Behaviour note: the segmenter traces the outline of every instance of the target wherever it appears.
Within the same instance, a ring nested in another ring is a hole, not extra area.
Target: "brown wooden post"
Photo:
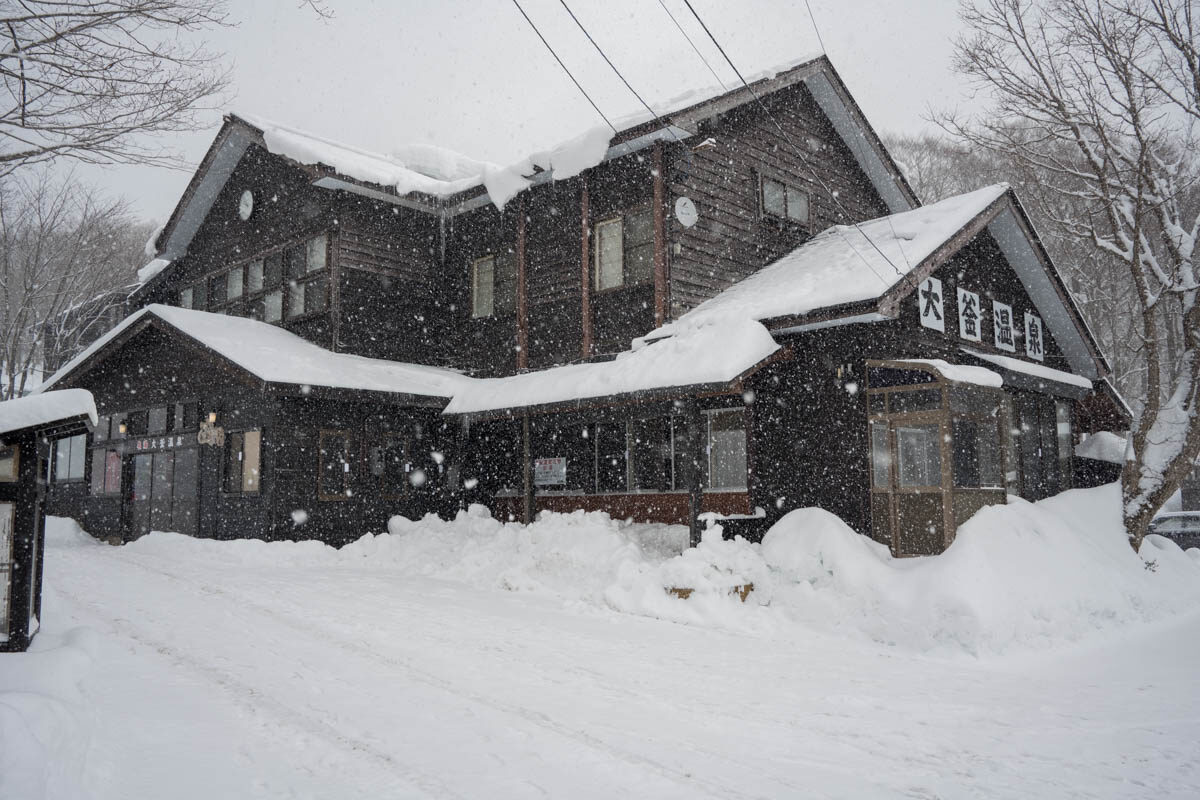
[[[522,456],[523,487],[522,520],[524,524],[530,524],[533,520],[533,469],[532,460],[530,420],[529,413],[524,412],[522,419],[523,457]]]
[[[654,284],[654,309],[656,326],[661,326],[667,321],[668,311],[668,286],[667,263],[665,165],[662,140],[654,143],[652,167],[653,173],[653,222],[654,244],[653,264]]]
[[[581,309],[582,334],[581,355],[586,360],[592,353],[592,332],[590,253],[589,242],[590,232],[589,209],[590,201],[587,177],[581,175],[581,194],[580,198],[581,222]]]
[[[694,398],[688,398],[683,404],[684,438],[684,475],[688,497],[688,518],[690,546],[695,548],[701,541],[702,528],[698,518],[702,510],[704,469],[706,462],[705,448],[707,444],[703,416],[698,404]]]
[[[527,217],[525,198],[523,194],[519,199],[517,212],[516,253],[516,275],[517,359],[517,369],[524,369],[528,367],[529,323],[528,314],[527,271],[526,243]]]

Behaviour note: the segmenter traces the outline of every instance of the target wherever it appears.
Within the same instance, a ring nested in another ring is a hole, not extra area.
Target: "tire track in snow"
[[[374,761],[419,790],[424,797],[468,799],[437,778],[420,771],[362,740],[344,733],[314,716],[302,712],[241,681],[229,672],[185,653],[169,643],[145,634],[126,619],[105,616],[86,601],[55,584],[52,589],[58,596],[72,603],[88,615],[113,629],[116,633],[154,650],[177,665],[187,669],[219,687],[240,707],[252,717],[264,711],[275,718],[279,725],[306,735],[313,735],[338,748],[344,754]]]
[[[141,558],[122,552],[119,561],[192,587],[208,596],[217,596],[241,609],[250,608],[302,634],[387,667],[404,671],[421,683],[452,695],[506,714],[517,716],[538,727],[635,766],[651,771],[668,780],[703,790],[707,794],[714,797],[765,800],[773,795],[748,795],[738,788],[712,781],[611,744],[595,735],[557,721],[546,714],[523,706],[510,704],[468,689],[457,687],[448,680],[418,667],[408,658],[384,655],[343,635],[338,631],[314,624],[311,620],[302,622],[259,602],[198,580],[147,563]],[[726,760],[720,753],[706,752],[706,758]],[[787,788],[800,791],[802,787],[787,783]]]

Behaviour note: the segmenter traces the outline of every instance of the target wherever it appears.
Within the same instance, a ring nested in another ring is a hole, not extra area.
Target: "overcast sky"
[[[401,142],[433,142],[479,158],[506,164],[601,122],[509,0],[326,0],[335,17],[325,21],[293,0],[231,2],[234,26],[205,35],[213,48],[229,54],[235,92],[224,108],[259,116],[382,153]],[[930,106],[942,108],[966,102],[967,89],[950,69],[952,41],[958,31],[957,0],[809,0],[827,52],[873,125],[880,131],[915,131],[928,127],[921,117]],[[635,89],[652,104],[717,81],[656,0],[567,0],[568,4]],[[693,5],[743,74],[758,72],[822,50],[803,0],[692,0]],[[610,119],[641,107],[598,55],[557,0],[520,0],[522,6]],[[123,166],[85,172],[87,178],[133,201],[138,214],[161,222],[171,212],[191,172]],[[723,82],[732,87],[737,81],[682,0],[663,0]],[[221,113],[212,112],[204,129],[165,141],[197,163],[220,126]]]

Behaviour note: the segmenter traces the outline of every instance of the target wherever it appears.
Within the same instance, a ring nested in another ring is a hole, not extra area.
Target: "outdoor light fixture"
[[[215,424],[217,420],[217,413],[214,411],[210,411],[208,415],[208,422],[211,424]]]
[[[123,435],[127,433],[127,426],[125,422],[120,422],[118,426],[119,433]]]

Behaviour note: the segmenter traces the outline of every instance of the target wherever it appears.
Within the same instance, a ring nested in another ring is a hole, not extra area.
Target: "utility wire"
[[[613,130],[614,134],[618,133],[617,129],[582,86],[555,51],[529,16],[521,6],[518,0],[513,0],[514,4],[562,69],[608,126]]]
[[[811,7],[809,0],[804,0],[812,25],[822,52],[828,53],[824,44]]]
[[[819,172],[813,168],[801,151],[791,140],[782,126],[770,111],[733,62],[707,25],[700,16],[692,4],[691,0],[682,0],[686,5],[742,84],[751,94],[759,106],[779,131],[784,140],[790,145],[800,159],[812,172],[814,177],[848,217],[852,216],[838,197],[820,177]],[[857,221],[851,223],[876,251],[901,278],[907,278],[907,274],[900,271],[896,265],[862,229]],[[864,263],[870,268],[870,264],[863,258]]]
[[[699,58],[705,65],[716,80],[723,90],[728,91],[728,88],[708,60],[699,49],[690,36],[684,29],[670,10],[663,0],[658,0],[659,5],[671,20]]]

